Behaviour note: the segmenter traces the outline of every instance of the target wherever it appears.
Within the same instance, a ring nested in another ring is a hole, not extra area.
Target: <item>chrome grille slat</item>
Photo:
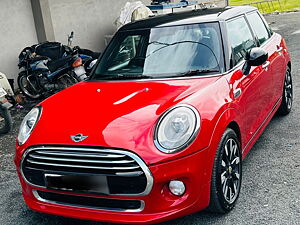
[[[29,159],[27,159],[27,162],[32,164],[45,165],[50,166],[65,167],[80,168],[91,169],[95,169],[112,170],[129,170],[138,169],[139,167],[140,166],[123,167],[109,167],[91,166],[75,165],[69,164],[65,164],[49,163],[36,161]]]
[[[88,201],[89,205],[84,204],[81,199],[77,199],[83,197],[81,196],[65,195],[49,192],[48,193],[43,191],[33,190],[32,192],[36,199],[43,202],[61,205],[66,206],[64,205],[74,206],[72,207],[86,208],[97,209],[110,211],[133,212],[139,212],[143,210],[145,206],[145,205],[144,201],[140,200],[134,200],[140,202],[140,207],[137,208],[127,207],[120,208],[119,206],[113,208],[109,205],[105,207],[106,206],[100,206],[102,207],[96,206],[91,206],[90,200],[94,201],[95,203],[95,199],[99,199],[98,203],[104,202],[103,201],[103,200],[107,202],[108,199],[104,198],[97,197],[97,198],[94,197]],[[68,203],[68,201],[66,198],[67,197],[72,197],[72,201],[74,198],[78,201],[75,203]],[[129,201],[125,199],[124,199],[110,199],[110,201]],[[59,200],[53,200],[53,195],[55,196],[59,196]],[[91,198],[89,197],[85,197],[85,196],[82,198]],[[45,198],[42,197],[47,197]]]
[[[105,193],[109,195],[126,196],[142,196],[147,195],[151,191],[153,183],[153,177],[147,165],[135,154],[125,150],[99,148],[64,146],[40,146],[36,147],[31,147],[26,150],[21,161],[21,173],[26,182],[31,185],[36,187],[48,189],[49,181],[45,178],[45,174],[57,174],[63,176],[91,176],[106,177],[109,192]],[[85,193],[90,193],[95,189],[91,189]]]
[[[143,172],[141,171],[136,171],[132,172],[117,172],[116,175],[119,176],[127,176],[125,177],[138,176],[143,174]]]
[[[98,154],[102,153],[106,154],[121,155],[125,156],[125,154],[120,153],[115,153],[113,152],[109,149],[101,149],[87,148],[89,149],[76,147],[71,147],[67,150],[64,150],[64,152],[74,151],[89,152],[93,152]],[[61,152],[62,148],[65,148],[63,147],[41,147],[36,151],[44,151],[46,150],[47,152],[51,150],[57,151]]]
[[[61,158],[49,157],[45,157],[33,154],[30,154],[30,157],[36,159],[46,160],[57,161],[61,161],[78,162],[92,163],[107,164],[126,164],[133,163],[136,161],[132,160],[119,160],[113,161],[95,160],[78,159],[66,158]],[[62,154],[58,155],[61,156],[61,155]]]
[[[114,174],[115,176],[128,177],[135,177],[139,176],[143,174],[143,171],[133,171],[131,172],[117,172]],[[39,171],[40,169],[32,167],[29,167],[28,165],[27,169]],[[60,172],[60,170],[57,170],[57,172]],[[107,174],[102,174],[105,175],[109,175]],[[62,170],[61,172],[63,172]]]
[[[100,158],[122,158],[126,157],[125,155],[121,155],[105,154],[97,154],[89,153],[85,153],[85,154],[81,156],[85,157]],[[62,156],[70,156],[79,157],[82,155],[78,155],[78,151],[77,153],[67,152],[68,153],[63,153],[56,151],[48,151],[50,152],[42,151],[35,151],[36,153],[46,155],[56,155],[58,154]]]

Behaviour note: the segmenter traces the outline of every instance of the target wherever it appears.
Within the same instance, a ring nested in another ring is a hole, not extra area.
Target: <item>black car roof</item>
[[[191,24],[205,22],[224,21],[229,19],[251,11],[257,10],[257,8],[250,6],[235,6],[237,7],[216,8],[204,9],[200,9],[188,11],[177,13],[172,13],[164,15],[151,17],[146,19],[127,24],[120,28],[120,31],[142,29],[148,29],[156,27],[173,26],[187,24]]]

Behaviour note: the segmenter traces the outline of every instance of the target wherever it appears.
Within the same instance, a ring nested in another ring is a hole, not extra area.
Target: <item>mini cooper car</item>
[[[291,111],[293,95],[290,58],[285,41],[279,34],[273,32],[255,7],[244,6],[231,8],[199,10],[154,17],[122,26],[96,64],[91,78],[58,93],[33,108],[23,120],[17,140],[15,163],[22,187],[24,199],[31,209],[46,213],[84,219],[121,223],[155,223],[186,215],[206,208],[212,211],[222,213],[228,212],[235,206],[240,192],[242,176],[242,161],[276,112],[285,115]]]

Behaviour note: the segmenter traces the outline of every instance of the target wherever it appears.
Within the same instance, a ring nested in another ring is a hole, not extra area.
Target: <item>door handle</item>
[[[280,52],[283,50],[283,47],[280,47],[275,51],[279,53]]]
[[[263,69],[267,68],[270,64],[270,61],[266,61],[262,66]]]
[[[238,88],[233,91],[233,95],[235,99],[239,97],[240,96],[242,92],[241,88]]]

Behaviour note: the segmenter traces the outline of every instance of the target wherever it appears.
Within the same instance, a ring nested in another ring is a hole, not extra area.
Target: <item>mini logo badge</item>
[[[77,143],[78,142],[80,142],[86,139],[88,136],[83,136],[83,134],[78,134],[76,135],[72,135],[70,136],[73,141]]]

